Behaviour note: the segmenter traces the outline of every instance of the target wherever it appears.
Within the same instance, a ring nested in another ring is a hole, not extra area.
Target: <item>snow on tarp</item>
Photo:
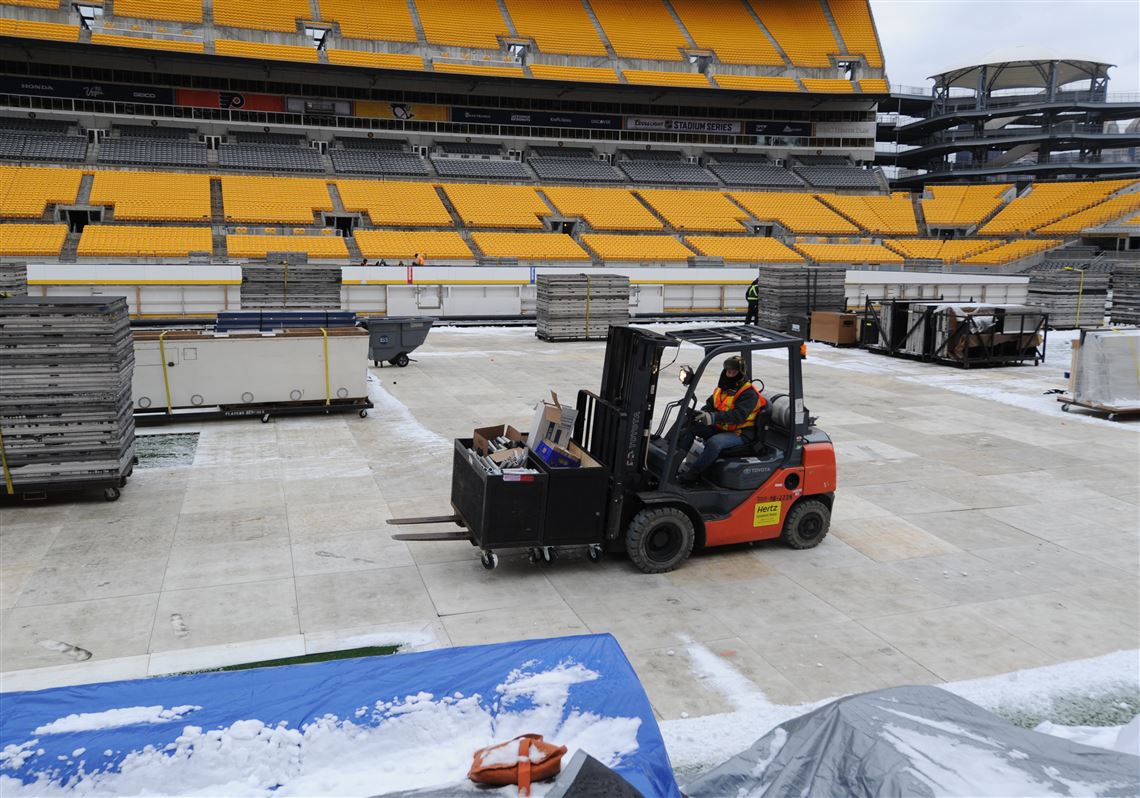
[[[476,749],[529,732],[543,734],[548,741],[586,752],[618,772],[645,795],[680,796],[652,709],[633,669],[612,635],[594,635],[519,642],[313,664],[105,683],[0,695],[0,795],[363,795],[448,786],[459,792],[479,792],[465,777]],[[536,785],[536,796],[548,787]]]
[[[1140,757],[1091,747],[1018,727],[962,698],[935,687],[919,686],[886,689],[842,698],[780,725],[745,750],[683,788],[689,798],[754,797],[797,795],[839,795],[861,798],[884,796],[937,796],[941,798],[980,798],[984,796],[1135,796],[1140,794]]]

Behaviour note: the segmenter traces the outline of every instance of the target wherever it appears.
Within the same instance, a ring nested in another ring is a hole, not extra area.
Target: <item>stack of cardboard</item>
[[[14,297],[0,300],[0,419],[6,464],[16,493],[103,487],[116,490],[133,467],[135,438],[131,396],[134,352],[125,298]]]
[[[528,439],[528,444],[537,457],[549,466],[560,468],[576,468],[580,466],[583,454],[571,440],[577,415],[577,409],[560,404],[556,393],[551,392],[552,403],[544,401],[537,404]]]
[[[1112,278],[1112,287],[1113,291],[1111,316],[1113,324],[1140,324],[1140,264],[1117,264],[1114,268]]]
[[[540,275],[537,279],[537,337],[547,341],[606,340],[610,325],[629,325],[630,278],[619,275],[598,275],[574,274],[570,275]]]
[[[254,310],[287,308],[292,309],[338,310],[341,306],[341,269],[337,267],[322,266],[258,265],[243,265],[242,270],[241,308]]]
[[[1049,315],[1049,326],[1055,329],[1071,329],[1078,326],[1097,327],[1103,324],[1108,285],[1108,275],[1101,273],[1081,272],[1076,270],[1061,269],[1030,274],[1027,304],[1040,308]]]
[[[794,322],[809,316],[815,311],[843,311],[846,303],[844,286],[846,270],[842,265],[820,265],[814,266],[769,264],[758,266],[759,294],[759,326],[784,331],[790,330]]]
[[[27,294],[27,269],[25,263],[0,263],[0,296],[23,296]]]

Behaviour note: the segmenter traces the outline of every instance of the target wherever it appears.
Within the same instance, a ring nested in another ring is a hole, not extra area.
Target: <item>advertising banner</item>
[[[823,138],[837,138],[841,137],[854,138],[867,138],[874,139],[876,135],[876,121],[863,121],[861,122],[815,122],[815,136]]]
[[[625,117],[625,130],[638,131],[651,131],[704,133],[733,135],[741,133],[743,124],[739,121],[684,118],[674,117]]]
[[[747,124],[746,130],[749,135],[768,136],[812,137],[812,122],[753,121],[751,121]]]
[[[533,127],[567,127],[612,130],[621,129],[621,117],[616,115],[539,111],[524,111],[505,109],[462,107],[452,107],[451,112],[451,122],[461,123],[532,126]]]
[[[172,89],[152,86],[141,86],[107,83],[18,76],[0,76],[0,92],[4,93],[117,102],[129,102],[168,105],[174,104],[174,93]]]
[[[355,116],[395,120],[433,121],[438,122],[449,121],[448,106],[421,104],[415,104],[380,101],[355,101]]]

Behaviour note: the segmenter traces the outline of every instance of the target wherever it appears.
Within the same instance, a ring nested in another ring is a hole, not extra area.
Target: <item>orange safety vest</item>
[[[716,411],[721,412],[731,410],[740,396],[747,390],[756,391],[758,398],[756,406],[747,418],[739,424],[715,424],[716,428],[725,431],[735,431],[754,427],[756,417],[766,404],[766,399],[755,388],[750,381],[746,381],[734,394],[730,394],[717,387],[713,393],[713,404]]]

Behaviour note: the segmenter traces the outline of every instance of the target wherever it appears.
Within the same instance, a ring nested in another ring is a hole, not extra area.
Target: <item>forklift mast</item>
[[[609,470],[611,482],[606,521],[607,539],[616,540],[622,533],[622,509],[625,496],[647,488],[647,450],[653,416],[661,357],[666,348],[678,346],[679,342],[652,331],[613,325],[609,330],[600,393],[579,390],[574,438],[583,449]]]

